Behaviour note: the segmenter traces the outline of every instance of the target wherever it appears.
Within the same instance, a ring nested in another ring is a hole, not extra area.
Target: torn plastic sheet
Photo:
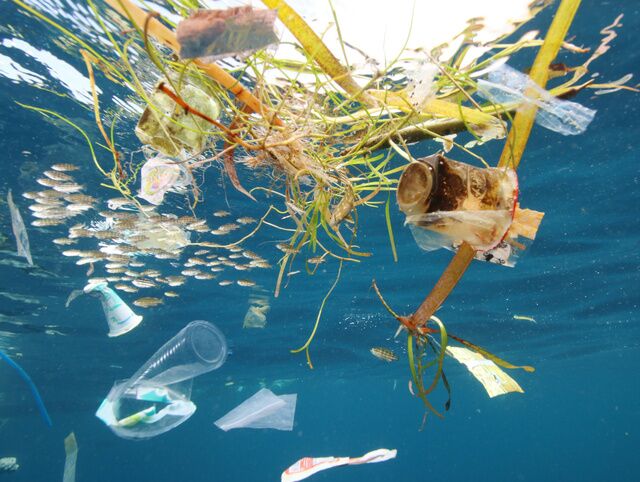
[[[532,81],[530,77],[504,64],[489,73],[486,80],[478,80],[478,94],[488,100],[497,104],[503,104],[512,102],[536,105],[540,109],[536,115],[536,123],[543,127],[563,135],[578,135],[584,132],[595,116],[596,111],[583,106],[579,103],[558,99]]]
[[[274,28],[274,23],[277,16],[275,10],[255,9],[250,6],[242,6],[229,8],[225,10],[202,10],[198,11],[179,23],[176,31],[177,39],[180,44],[180,55],[182,59],[197,58],[206,58],[206,60],[214,60],[240,54],[248,54],[277,42],[277,38]]]
[[[179,155],[183,149],[190,153],[195,153],[203,150],[209,132],[213,127],[209,122],[188,112],[162,91],[156,88],[150,95],[150,102],[152,106],[147,106],[140,118],[135,130],[136,135],[143,144],[148,144],[168,156],[175,157]],[[177,93],[187,104],[200,112],[213,119],[217,119],[220,113],[220,107],[214,99],[198,88],[190,85],[183,85]]]
[[[189,172],[183,164],[161,157],[155,157],[146,161],[141,170],[141,187],[138,196],[152,204],[156,205],[160,205],[163,201],[165,193],[169,191],[180,192],[191,184],[192,178]]]
[[[17,246],[17,254],[25,258],[29,265],[33,266],[33,263],[28,236],[22,217],[18,209],[14,203],[11,190],[9,190],[7,194],[7,201],[10,211],[12,226],[12,231],[13,231]]]
[[[262,295],[254,296],[249,299],[250,304],[243,321],[243,328],[265,328],[267,321],[267,315],[270,309],[269,297]]]
[[[293,427],[297,398],[297,394],[288,394],[277,396],[267,388],[263,388],[255,394],[222,417],[215,422],[216,426],[225,431],[237,428],[267,428],[286,431],[291,431]]]
[[[382,448],[370,452],[360,457],[355,458],[345,457],[327,457],[315,458],[307,457],[299,460],[283,472],[281,476],[281,482],[296,482],[305,479],[318,472],[340,466],[347,465],[354,465],[383,462],[395,458],[397,454],[397,450],[393,449],[391,450]]]
[[[514,392],[525,393],[519,384],[492,361],[484,357],[480,354],[463,347],[459,347],[447,346],[446,353],[454,358],[466,367],[469,371],[483,386],[491,398],[501,395]]]
[[[66,456],[64,469],[63,482],[75,482],[76,478],[76,468],[78,448],[75,436],[73,432],[66,437],[64,441],[65,451]]]
[[[119,295],[108,286],[108,283],[90,283],[81,290],[75,290],[71,292],[64,306],[68,308],[71,302],[81,295],[86,294],[96,297],[100,299],[109,329],[108,337],[115,337],[128,333],[139,325],[143,319],[143,317],[134,313],[132,309],[125,303]]]
[[[0,459],[0,472],[10,472],[18,470],[19,466],[15,457],[3,457],[1,458]]]
[[[225,362],[227,354],[227,346],[225,337],[215,326],[208,322],[199,320],[191,322],[158,350],[146,362],[130,379],[122,381],[117,381],[95,414],[119,437],[130,439],[146,439],[165,433],[186,421],[196,410],[196,405],[190,400],[193,380],[196,376],[218,368]]]

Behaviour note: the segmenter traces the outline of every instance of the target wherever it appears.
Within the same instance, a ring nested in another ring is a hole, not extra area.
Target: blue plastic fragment
[[[20,376],[28,385],[33,395],[40,413],[46,424],[50,427],[52,426],[52,421],[37,388],[27,373],[13,360],[10,357],[0,350],[0,358],[4,359],[7,363],[17,371]]]

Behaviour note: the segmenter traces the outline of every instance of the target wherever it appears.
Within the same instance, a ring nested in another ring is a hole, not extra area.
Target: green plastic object
[[[150,97],[151,105],[145,109],[136,127],[135,132],[140,141],[171,157],[177,157],[183,149],[192,154],[203,150],[212,125],[204,119],[186,111],[184,107],[179,105],[163,91],[156,89]],[[217,119],[220,113],[220,108],[218,103],[199,88],[189,85],[183,85],[178,92],[179,97],[190,107],[212,119]]]

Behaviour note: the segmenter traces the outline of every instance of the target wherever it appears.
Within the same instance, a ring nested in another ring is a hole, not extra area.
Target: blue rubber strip
[[[46,424],[50,427],[52,426],[52,421],[49,415],[42,399],[37,388],[27,373],[14,361],[10,357],[0,350],[0,358],[4,359],[7,363],[17,371],[20,376],[28,385],[34,397],[40,413]]]

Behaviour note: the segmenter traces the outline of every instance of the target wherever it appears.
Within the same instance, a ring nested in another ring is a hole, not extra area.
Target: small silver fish
[[[73,164],[67,163],[58,163],[52,165],[51,168],[52,169],[56,171],[63,172],[68,172],[75,171],[79,169],[79,167]]]
[[[159,298],[153,297],[141,297],[143,298],[136,299],[133,303],[134,305],[145,308],[154,307],[163,304],[163,300]]]
[[[370,350],[371,354],[377,358],[384,361],[389,362],[397,361],[398,358],[393,351],[387,348],[381,347],[372,347]]]

